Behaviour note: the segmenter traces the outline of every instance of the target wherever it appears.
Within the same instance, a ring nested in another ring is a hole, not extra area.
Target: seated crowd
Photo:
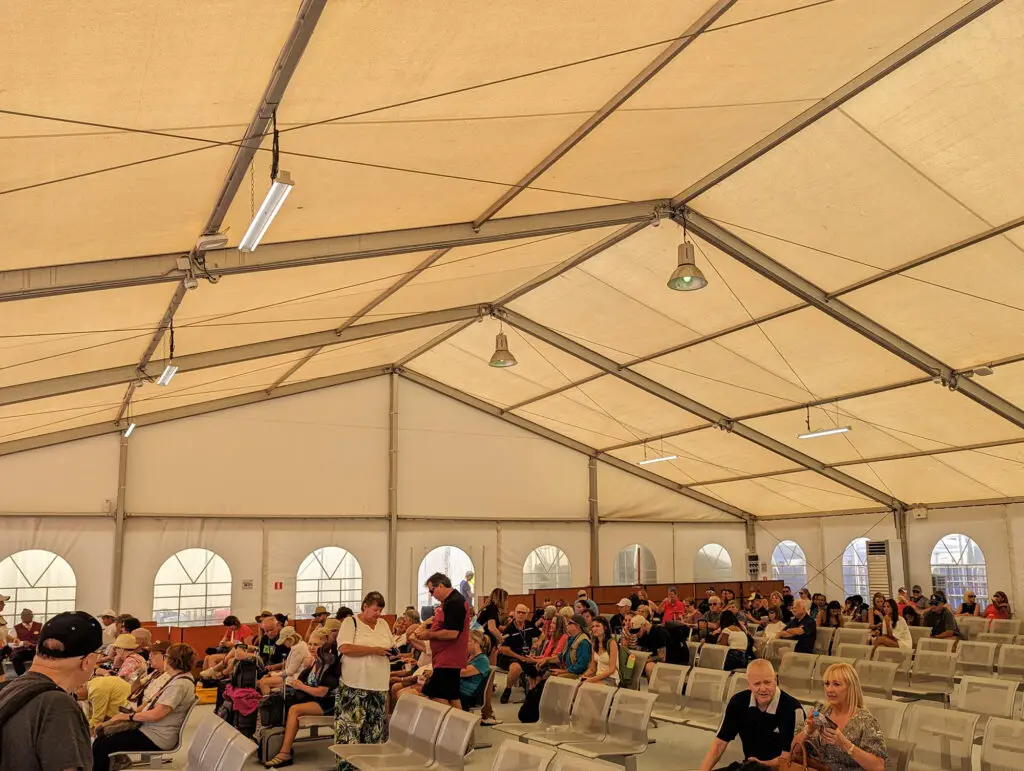
[[[984,612],[971,591],[955,611],[940,591],[926,598],[918,585],[892,599],[876,593],[868,604],[859,596],[846,597],[843,604],[802,588],[796,598],[789,590],[737,598],[731,589],[708,587],[704,599],[680,598],[673,587],[655,604],[641,585],[617,603],[617,613],[606,618],[583,590],[572,607],[560,601],[534,611],[522,604],[508,610],[508,592],[496,588],[475,618],[469,602],[441,572],[428,579],[425,586],[436,604],[426,621],[410,606],[390,625],[381,618],[386,603],[380,592],[367,593],[358,612],[342,606],[332,618],[325,607],[317,607],[305,634],[300,634],[286,615],[262,612],[253,628],[233,616],[225,617],[223,638],[198,661],[191,645],[156,641],[136,617],[105,611],[97,620],[82,612],[58,614],[44,625],[34,622],[32,610],[24,609],[12,635],[4,625],[0,659],[10,657],[18,678],[0,692],[4,698],[39,687],[47,678],[88,705],[88,731],[83,742],[71,738],[54,749],[54,768],[75,768],[86,755],[96,771],[119,767],[116,753],[172,750],[196,696],[195,669],[204,685],[218,688],[218,714],[255,738],[275,726],[283,730],[281,749],[263,761],[267,768],[289,767],[302,716],[332,716],[336,743],[380,743],[386,738],[388,717],[398,699],[424,697],[461,709],[482,708],[483,725],[495,725],[488,678],[495,669],[508,673],[499,701],[507,703],[515,686],[528,694],[519,714],[521,722],[533,722],[545,680],[554,676],[619,687],[651,673],[657,663],[689,664],[689,642],[726,647],[725,670],[745,669],[749,689],[734,696],[701,770],[710,771],[731,739],[740,736],[745,756],[774,765],[792,749],[815,755],[831,768],[882,771],[887,753],[877,722],[865,709],[856,670],[837,663],[824,672],[826,705],[805,720],[799,701],[779,690],[771,663],[759,657],[772,639],[796,639],[796,652],[812,653],[817,626],[840,627],[850,623],[868,624],[873,646],[912,647],[910,626],[925,625],[936,638],[960,637],[957,617],[1012,618],[1006,594],[997,591]],[[649,654],[642,672],[635,665],[638,650]],[[24,709],[9,723],[32,719]]]

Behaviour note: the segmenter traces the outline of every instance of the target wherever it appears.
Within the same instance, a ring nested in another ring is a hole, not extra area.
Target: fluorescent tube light
[[[798,435],[798,439],[809,439],[849,432],[852,429],[848,426],[844,426],[842,427],[830,428],[812,431]]]
[[[282,170],[272,184],[266,196],[239,245],[238,249],[243,252],[251,252],[256,249],[274,218],[277,214],[294,185],[289,173]]]
[[[668,455],[668,456],[646,459],[638,462],[638,465],[646,465],[661,462],[669,461],[677,459],[677,455]]]
[[[136,428],[136,422],[131,422],[124,433],[124,437],[126,438],[130,436]]]
[[[163,372],[157,380],[157,385],[162,386],[167,386],[179,369],[177,365],[167,364]]]

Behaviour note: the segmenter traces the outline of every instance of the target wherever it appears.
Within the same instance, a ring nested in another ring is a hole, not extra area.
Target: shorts
[[[428,698],[449,701],[460,701],[460,692],[461,670],[454,668],[442,668],[434,667],[430,677],[423,687],[422,694]]]

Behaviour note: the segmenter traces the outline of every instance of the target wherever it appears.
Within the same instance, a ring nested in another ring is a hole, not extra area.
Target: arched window
[[[472,561],[467,553],[455,546],[440,546],[429,552],[420,563],[418,574],[418,599],[422,615],[424,608],[439,604],[428,593],[425,587],[426,580],[434,573],[441,572],[449,577],[453,587],[463,593],[474,608],[478,606],[475,597],[475,571]],[[474,573],[472,578],[466,577],[470,572]]]
[[[727,550],[721,545],[714,543],[705,544],[697,553],[694,562],[694,581],[701,583],[714,583],[732,580],[732,560]]]
[[[807,585],[807,578],[806,560],[803,550],[796,542],[790,540],[780,541],[774,550],[771,557],[772,580],[781,580],[795,592]]]
[[[0,594],[10,596],[8,615],[16,618],[22,610],[29,609],[34,612],[36,621],[44,622],[57,613],[75,610],[76,586],[76,577],[69,563],[57,554],[45,550],[31,549],[13,554],[0,562]],[[12,634],[15,621],[10,621]]]
[[[869,592],[868,573],[866,558],[866,545],[868,541],[867,536],[853,539],[847,546],[842,557],[843,583],[846,596],[859,595],[868,601]]]
[[[523,591],[528,592],[534,589],[546,589],[563,588],[571,586],[571,568],[569,560],[562,550],[552,545],[544,545],[535,549],[528,555],[523,568]]]
[[[296,582],[296,618],[311,617],[316,607],[322,604],[332,615],[342,606],[347,606],[358,612],[362,599],[362,577],[361,568],[354,555],[339,547],[329,546],[316,549],[303,560],[298,570]]]
[[[972,590],[983,607],[989,603],[986,564],[984,554],[976,542],[968,536],[960,534],[949,534],[940,539],[932,550],[931,559],[931,570],[933,589],[945,591],[949,603],[956,609],[962,601],[963,596],[967,590]]]
[[[231,572],[226,562],[217,554],[205,548],[189,548],[176,553],[161,566],[157,573],[154,586],[153,619],[161,624],[183,626],[217,625],[230,613],[231,601]]]
[[[654,583],[657,581],[657,570],[656,563],[653,553],[646,547],[639,544],[632,544],[621,549],[616,557],[613,569],[613,585],[630,585]]]

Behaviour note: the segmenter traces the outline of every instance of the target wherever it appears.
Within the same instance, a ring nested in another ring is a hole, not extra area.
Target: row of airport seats
[[[257,750],[257,745],[219,717],[214,713],[210,713],[197,727],[187,754],[187,771],[241,771]]]
[[[593,761],[601,759],[611,760],[629,771],[635,771],[637,759],[648,747],[648,726],[657,696],[653,693],[588,683],[572,679],[553,677],[546,681],[539,705],[539,722],[527,724],[502,724],[494,726],[494,730],[516,737],[520,742],[553,748]]]

